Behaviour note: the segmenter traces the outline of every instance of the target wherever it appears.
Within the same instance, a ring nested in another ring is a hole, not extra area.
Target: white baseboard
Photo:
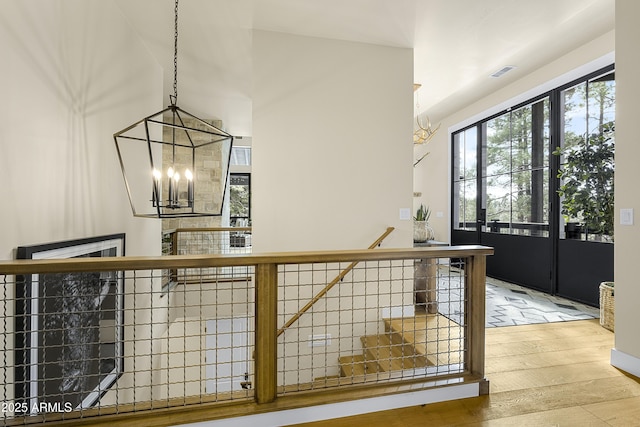
[[[243,427],[247,426],[276,427],[284,425],[304,423],[337,418],[341,418],[360,414],[420,405],[479,396],[480,392],[479,383],[470,383],[413,392],[391,395],[302,408],[285,410],[218,420],[187,424],[183,426],[196,427]]]
[[[618,350],[614,348],[611,351],[611,357],[610,361],[611,365],[624,371],[630,374],[640,378],[640,358],[635,357]]]

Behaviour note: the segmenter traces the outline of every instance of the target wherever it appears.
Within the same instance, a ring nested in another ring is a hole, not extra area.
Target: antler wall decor
[[[426,126],[424,126],[424,122],[420,119],[420,107],[417,95],[416,93],[416,121],[418,129],[414,131],[413,140],[414,145],[425,145],[429,142],[439,129],[441,125],[441,123],[434,129],[432,129],[432,126],[428,116],[425,116],[426,122]],[[429,151],[416,160],[416,161],[413,165],[414,167],[422,161],[429,153]],[[421,84],[414,84],[414,93],[421,87]]]
[[[427,127],[423,126],[421,121],[419,115],[416,115],[416,120],[418,128],[414,133],[413,140],[415,144],[423,144],[428,143],[435,134],[439,129],[441,124],[440,124],[434,129],[432,129],[430,121],[427,115],[426,117]]]

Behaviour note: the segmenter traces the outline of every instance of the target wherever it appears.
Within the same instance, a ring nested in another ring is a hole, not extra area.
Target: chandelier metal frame
[[[142,119],[114,134],[114,140],[124,179],[126,189],[134,216],[160,218],[215,216],[221,216],[229,176],[228,167],[230,163],[234,137],[227,132],[177,106],[178,54],[178,0],[176,0],[174,19],[174,71],[173,94],[169,95],[170,105],[166,108]],[[221,183],[221,194],[214,194],[215,200],[205,200],[200,202],[197,198],[200,193],[196,191],[196,182],[204,183],[208,175],[216,175],[215,171],[203,170],[202,163],[212,161],[200,159],[217,150],[224,157],[220,160],[226,163],[219,168],[222,173],[217,176]],[[143,157],[148,157],[150,186],[136,184],[132,185],[127,172],[139,178],[141,174],[136,169]],[[186,187],[180,180],[179,166],[184,168],[183,172],[187,182]],[[130,152],[136,152],[136,160],[132,162],[125,160]],[[142,209],[135,208],[143,199],[146,206]],[[166,180],[161,172],[167,164]],[[140,190],[151,197],[140,197]],[[130,149],[130,144],[137,144],[135,149]],[[145,144],[146,148],[141,148],[139,143]],[[202,176],[198,176],[197,169]]]

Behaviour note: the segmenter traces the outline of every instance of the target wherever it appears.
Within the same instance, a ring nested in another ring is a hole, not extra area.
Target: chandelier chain
[[[173,97],[172,104],[176,106],[177,100],[177,78],[178,68],[177,64],[178,50],[178,0],[175,1],[174,22],[174,68]]]

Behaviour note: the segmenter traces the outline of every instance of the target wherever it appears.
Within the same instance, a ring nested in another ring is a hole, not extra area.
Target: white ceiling
[[[614,29],[614,0],[248,0],[181,0],[179,6],[178,105],[203,118],[221,118],[230,133],[241,136],[251,135],[251,30],[256,29],[408,48],[414,48],[414,81],[423,85],[418,93],[421,109],[437,120],[554,60],[588,41]],[[174,0],[113,0],[147,45],[150,52],[165,69],[165,98],[173,91],[173,42]],[[489,75],[507,64],[518,67],[498,80]]]

